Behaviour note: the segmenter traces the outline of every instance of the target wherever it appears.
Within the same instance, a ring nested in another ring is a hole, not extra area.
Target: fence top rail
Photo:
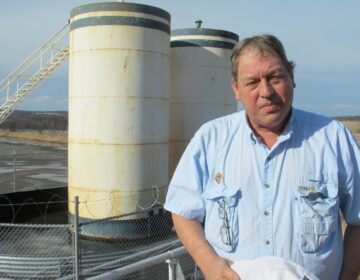
[[[174,249],[174,247],[182,248],[181,244],[182,244],[180,240],[178,238],[167,243],[162,244],[130,255],[123,257],[121,257],[115,260],[103,263],[97,266],[81,271],[82,276],[86,276],[97,271],[101,271],[101,270],[112,266],[130,262],[133,264],[139,263],[137,262],[133,262],[133,260],[137,259],[137,258],[145,256],[152,253],[157,252],[156,257],[160,253],[161,255],[168,252],[172,252]],[[74,279],[73,276],[75,275],[69,275],[59,279],[60,280],[69,280]]]
[[[184,246],[180,247],[163,253],[140,261],[135,263],[133,263],[123,267],[94,277],[88,278],[90,280],[102,280],[119,279],[120,276],[123,276],[133,272],[142,270],[151,266],[162,263],[169,259],[173,259],[178,257],[187,253],[187,252]]]
[[[24,262],[30,263],[33,262],[47,262],[45,263],[64,261],[71,261],[75,258],[74,257],[73,255],[66,256],[52,257],[19,257],[5,256],[1,256],[0,254],[0,263],[4,261],[5,261],[8,263],[9,261]]]
[[[23,224],[5,223],[0,223],[0,229],[3,227],[10,227],[19,228],[23,227],[28,228],[63,228],[68,229],[69,227],[69,225],[67,224]]]

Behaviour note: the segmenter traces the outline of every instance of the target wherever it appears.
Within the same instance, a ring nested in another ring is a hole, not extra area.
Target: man
[[[294,84],[294,64],[287,59],[282,43],[274,36],[264,35],[245,39],[234,48],[232,59],[232,85],[236,99],[242,103],[245,110],[204,124],[190,142],[179,163],[169,187],[165,208],[172,212],[174,224],[177,234],[208,280],[229,279],[237,280],[241,278],[229,267],[232,262],[240,260],[250,260],[263,256],[277,256],[296,263],[321,279],[331,280],[340,279],[357,279],[360,269],[360,152],[359,145],[350,133],[341,123],[325,117],[292,108]],[[348,225],[343,242],[339,214],[340,209]]]

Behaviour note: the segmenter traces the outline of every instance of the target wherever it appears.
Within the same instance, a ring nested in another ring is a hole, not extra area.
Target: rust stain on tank
[[[127,56],[126,55],[123,67],[125,71],[127,69],[129,57]]]

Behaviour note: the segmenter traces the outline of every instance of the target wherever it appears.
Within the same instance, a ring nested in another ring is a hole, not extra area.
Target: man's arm
[[[360,273],[360,226],[348,225],[345,232],[344,243],[344,256],[342,268],[339,280],[357,280]]]
[[[178,236],[191,256],[192,256],[196,263],[204,274],[207,280],[217,280],[221,279],[230,280],[240,280],[240,277],[231,269],[227,260],[218,256],[210,246],[205,238],[202,226],[197,220],[190,220],[173,213],[172,216],[175,228]]]

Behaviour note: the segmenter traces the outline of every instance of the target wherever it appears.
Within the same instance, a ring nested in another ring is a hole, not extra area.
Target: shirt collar
[[[248,138],[251,144],[255,144],[260,142],[259,141],[257,137],[251,128],[251,126],[250,126],[246,111],[244,109],[243,113],[244,111],[244,117],[246,124],[245,128],[246,132],[246,133],[248,136]]]
[[[287,123],[284,128],[283,132],[281,134],[278,139],[278,141],[282,141],[280,142],[287,140],[291,137],[293,133],[294,113],[294,109],[292,108],[291,110],[289,119]],[[251,128],[245,109],[244,111],[244,115],[246,123],[246,131],[249,137],[249,139],[252,144],[261,143],[261,142],[255,134]]]

